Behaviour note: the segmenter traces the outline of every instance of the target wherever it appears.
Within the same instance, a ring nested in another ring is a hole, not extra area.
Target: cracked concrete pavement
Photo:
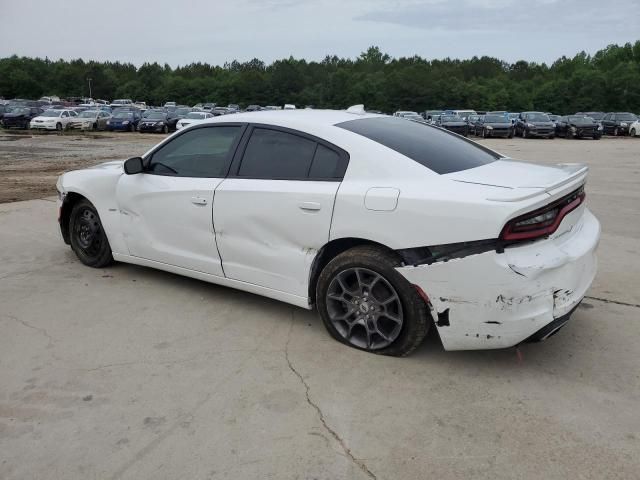
[[[570,324],[545,343],[521,346],[522,361],[513,350],[477,352],[445,352],[433,333],[415,354],[405,359],[380,357],[351,350],[331,340],[315,314],[264,298],[149,269],[121,264],[100,271],[83,267],[60,239],[55,222],[56,206],[50,199],[0,204],[0,479],[233,479],[244,478],[323,479],[485,478],[490,479],[636,478],[640,468],[640,340],[640,256],[640,193],[637,186],[640,141],[605,139],[599,142],[515,140],[486,142],[519,158],[588,162],[593,169],[588,188],[588,204],[603,223],[604,232],[600,250],[600,274]]]

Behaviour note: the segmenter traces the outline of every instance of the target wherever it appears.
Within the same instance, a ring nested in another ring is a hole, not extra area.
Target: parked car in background
[[[169,101],[164,104],[165,109],[166,108],[171,107],[176,107],[177,105],[175,101]]]
[[[174,126],[176,123],[169,119],[168,114],[164,112],[153,111],[148,115],[141,119],[138,125],[138,130],[142,133],[148,132],[155,133],[162,133],[167,134],[170,130],[174,130],[170,126],[171,122]]]
[[[218,104],[214,103],[208,102],[210,103],[204,103],[203,107],[202,105],[202,110],[206,112],[211,112],[217,105]]]
[[[245,110],[245,111],[250,112],[254,111],[258,111],[262,110],[262,107],[259,105],[249,105]]]
[[[470,133],[475,133],[474,127],[476,123],[480,119],[481,115],[477,114],[471,114],[466,118],[468,125],[469,123]]]
[[[413,111],[398,111],[394,112],[393,116],[396,117],[414,116],[419,115],[417,112]]]
[[[579,116],[586,116],[590,117],[595,121],[599,123],[601,123],[606,113],[602,112],[578,112],[574,115]]]
[[[0,104],[0,122],[4,116],[4,114],[10,111],[11,106],[10,108],[8,105],[4,104]]]
[[[235,113],[239,112],[240,110],[240,106],[237,104],[231,103],[233,104],[229,104],[227,107],[229,110],[234,112]]]
[[[296,109],[296,105],[292,104],[284,104],[283,109],[286,110],[294,110]]]
[[[133,107],[134,105],[132,100],[130,99],[115,99],[110,105],[112,109],[118,108],[121,107]]]
[[[456,115],[450,114],[441,114],[436,120],[435,124],[440,127],[466,137],[469,133],[469,125],[466,119],[460,117]]]
[[[519,117],[520,113],[513,112],[509,112],[508,115],[508,117],[512,124],[515,126],[516,122],[517,124],[517,120]]]
[[[227,108],[228,107],[216,107],[212,109],[211,114],[215,116],[226,115],[232,113],[234,113]]]
[[[138,109],[127,110],[121,109],[117,109],[113,114],[113,115],[106,123],[106,130],[111,131],[128,131],[133,132],[136,130],[141,119],[141,115]]]
[[[45,111],[41,114],[33,118],[30,122],[29,129],[56,130],[60,131],[68,129],[71,122],[77,117],[77,113],[73,110],[66,110],[50,109]]]
[[[560,115],[550,114],[549,113],[547,114],[549,118],[554,125],[554,127],[560,117]]]
[[[574,138],[578,139],[580,138],[589,137],[597,140],[601,138],[602,133],[600,129],[600,125],[596,122],[591,117],[579,115],[573,115],[571,116],[564,116],[559,118],[555,125],[555,131],[556,135],[569,139]]]
[[[630,136],[635,137],[640,136],[640,120],[636,120],[631,124],[629,128]]]
[[[474,125],[474,134],[483,138],[494,137],[513,138],[514,134],[514,127],[507,115],[501,114],[493,114],[489,113],[479,117],[479,118]]]
[[[466,120],[471,115],[477,115],[477,113],[475,110],[467,109],[463,109],[461,110],[448,110],[444,113],[452,114],[457,116]]]
[[[638,119],[635,114],[627,112],[612,112],[607,114],[602,118],[603,133],[608,135],[619,136],[629,135],[630,125]]]
[[[435,121],[435,117],[436,117],[442,114],[444,112],[441,110],[427,110],[421,114],[423,117],[427,122],[432,123]]]
[[[264,107],[264,110],[282,110],[282,107],[280,106],[269,105]]]
[[[193,111],[193,109],[189,107],[179,106],[174,109],[167,112],[168,120],[169,127],[170,131],[175,131],[177,128],[177,122]]]
[[[407,114],[400,117],[398,118],[403,118],[403,119],[415,121],[423,123],[427,123],[426,122],[423,117],[419,114],[415,113],[416,114]]]
[[[88,110],[84,111],[79,114],[69,122],[68,127],[69,129],[90,130],[105,130],[107,122],[111,117],[111,113],[98,109],[96,110]]]
[[[2,119],[2,127],[9,129],[28,129],[30,125],[31,120],[44,112],[44,110],[38,107],[19,106],[11,108],[9,112],[5,113]]]
[[[521,112],[515,125],[515,134],[523,137],[521,138],[534,137],[541,137],[553,139],[555,136],[555,126],[546,113],[532,111],[528,112]]]
[[[212,118],[215,116],[213,114],[206,112],[190,112],[184,117],[178,120],[176,124],[176,129],[179,130],[193,124],[201,123],[210,118]]]
[[[596,276],[600,224],[584,203],[588,168],[578,164],[541,165],[516,161],[438,128],[397,118],[345,112],[312,110],[270,113],[244,113],[231,120],[222,116],[177,133],[142,156],[63,174],[57,181],[59,222],[62,238],[85,266],[105,269],[113,260],[156,268],[278,299],[308,310],[316,308],[330,335],[347,346],[381,354],[403,356],[418,348],[430,329],[436,327],[445,350],[504,348],[548,338],[564,326],[583,298]]]

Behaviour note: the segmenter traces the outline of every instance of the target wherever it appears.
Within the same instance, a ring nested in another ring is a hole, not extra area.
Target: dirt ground
[[[54,196],[56,179],[62,172],[93,165],[113,159],[124,159],[142,154],[165,137],[164,135],[96,132],[78,133],[50,133],[23,131],[0,131],[0,203],[19,201]]]

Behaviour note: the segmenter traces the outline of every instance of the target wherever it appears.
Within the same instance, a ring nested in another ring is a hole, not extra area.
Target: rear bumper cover
[[[543,339],[564,324],[585,295],[595,276],[597,268],[596,252],[600,236],[600,222],[585,208],[581,206],[562,220],[573,226],[568,229],[558,228],[561,233],[544,240],[520,246],[509,247],[501,254],[492,251],[428,265],[398,267],[398,271],[412,283],[421,287],[429,296],[434,310],[441,317],[434,319],[445,349],[452,350],[506,348],[528,340]]]

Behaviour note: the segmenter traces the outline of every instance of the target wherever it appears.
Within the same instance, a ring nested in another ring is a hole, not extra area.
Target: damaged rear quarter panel
[[[452,260],[425,265],[399,267],[398,271],[412,283],[420,286],[429,296],[436,313],[448,311],[449,325],[436,325],[446,350],[500,348],[516,345],[555,319],[570,311],[583,298],[595,275],[597,262],[595,255],[600,233],[599,223],[587,209],[574,215],[582,217],[565,219],[572,227],[567,235],[566,229],[560,229],[558,235],[545,240],[521,246],[508,248],[501,254],[491,251]]]

